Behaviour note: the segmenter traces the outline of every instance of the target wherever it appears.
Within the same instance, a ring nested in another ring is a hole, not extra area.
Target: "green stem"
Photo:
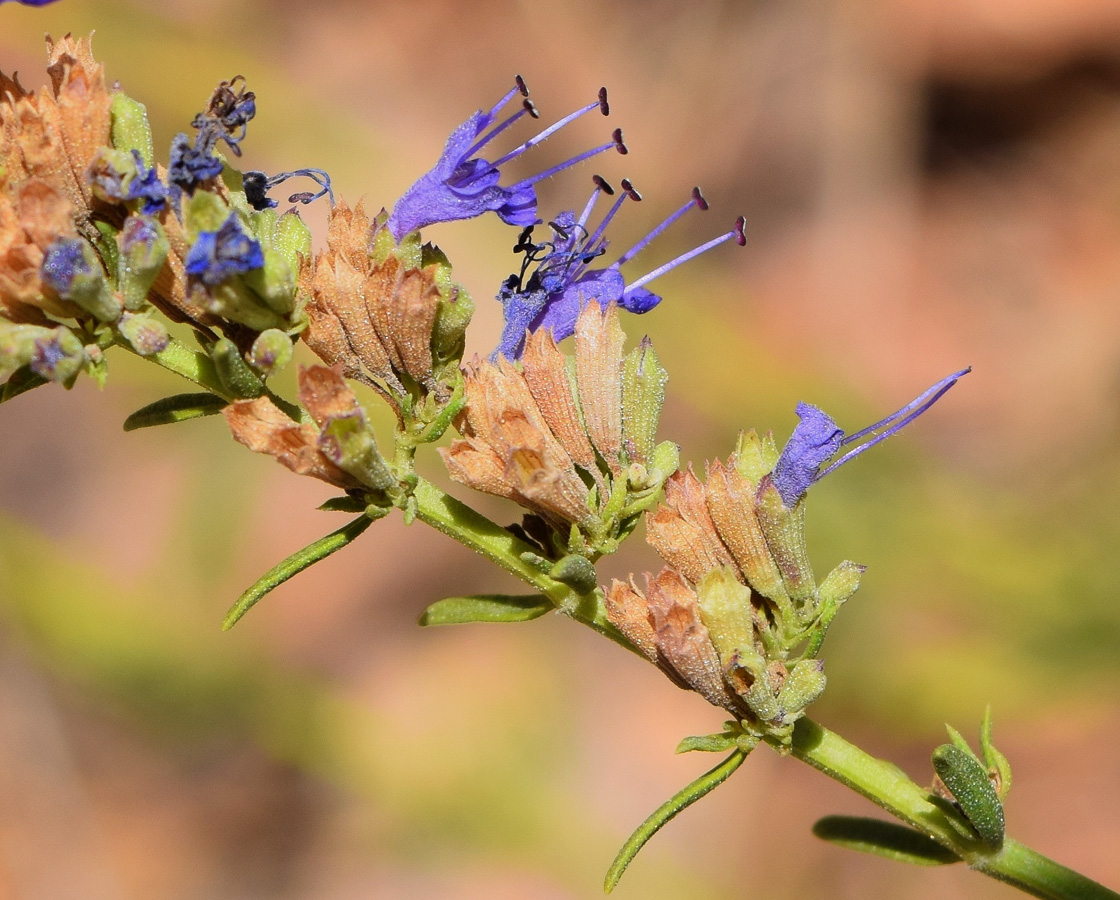
[[[228,394],[222,385],[212,361],[205,353],[190,349],[174,338],[171,338],[166,348],[150,356],[142,357],[228,400],[236,399]],[[118,338],[116,344],[129,351],[135,353],[130,344],[122,338]]]
[[[422,478],[418,478],[413,495],[416,502],[416,517],[437,530],[481,554],[537,590],[562,612],[588,626],[633,652],[640,652],[609,621],[600,590],[581,596],[565,585],[548,576],[526,559],[537,555],[537,549]]]
[[[1054,900],[1120,900],[1120,895],[1010,839],[1005,840],[1001,848],[993,851],[978,841],[966,841],[950,823],[945,813],[931,801],[929,792],[915,783],[894,765],[875,758],[808,718],[803,718],[795,725],[791,750],[792,755],[860,794],[955,853],[974,869],[1038,897]]]

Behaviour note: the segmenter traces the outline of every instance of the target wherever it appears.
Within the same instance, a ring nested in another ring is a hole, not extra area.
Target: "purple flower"
[[[231,213],[218,231],[201,232],[185,259],[185,269],[187,273],[198,278],[202,283],[210,287],[216,286],[232,276],[263,267],[264,259],[260,243],[248,235],[242,228],[237,213]]]
[[[212,94],[205,112],[197,114],[191,125],[198,130],[193,146],[185,133],[178,133],[172,141],[168,171],[168,179],[171,184],[191,194],[200,183],[220,175],[223,163],[212,152],[219,141],[224,141],[236,157],[241,155],[240,143],[246,135],[248,122],[255,116],[255,94],[246,90],[243,76],[235,76],[232,80],[220,82]]]
[[[970,372],[972,368],[966,368],[939,381],[908,404],[886,418],[851,435],[846,435],[833,419],[817,407],[802,402],[795,408],[800,420],[782,451],[771,476],[772,481],[786,507],[791,508],[799,502],[810,486],[834,470],[897,432],[928,409],[963,376]],[[841,448],[866,438],[822,471],[820,467],[837,453]]]
[[[213,141],[203,141],[203,133],[199,132],[193,147],[186,133],[179,133],[172,139],[168,171],[168,179],[171,184],[191,194],[200,183],[220,175],[223,163],[213,153]]]
[[[636,314],[646,313],[662,300],[643,286],[677,266],[731,239],[745,245],[744,218],[739,216],[733,229],[670,261],[628,284],[619,270],[691,208],[709,209],[698,187],[693,189],[691,199],[608,267],[592,269],[591,264],[605,253],[608,243],[603,233],[627,198],[639,202],[642,198],[627,179],[622,181],[623,191],[592,232],[586,226],[599,196],[616,193],[600,176],[594,176],[595,188],[578,221],[573,211],[565,211],[549,224],[554,240],[538,244],[531,243],[531,227],[525,229],[514,251],[526,253],[521,273],[509,276],[497,297],[502,302],[505,322],[502,337],[491,358],[502,355],[511,360],[521,357],[526,333],[549,327],[556,342],[573,334],[576,321],[584,306],[593,299],[605,308],[610,302]],[[527,279],[525,275],[532,263],[538,264]]]
[[[89,258],[84,240],[76,238],[58,238],[47,248],[40,270],[40,275],[44,283],[51,287],[60,296],[66,298],[70,296],[75,280],[94,276],[94,270]]]
[[[435,167],[415,182],[398,201],[388,220],[388,227],[398,241],[411,232],[438,222],[468,219],[493,211],[508,224],[524,227],[536,223],[536,183],[588,158],[613,148],[624,154],[628,152],[619,129],[615,129],[610,142],[589,150],[533,176],[504,187],[500,185],[501,167],[543,141],[572,121],[597,108],[606,116],[609,112],[606,89],[601,87],[597,100],[565,117],[498,159],[490,161],[477,155],[491,141],[525,115],[539,117],[522,79],[518,76],[516,85],[488,112],[478,111],[452,133]],[[501,110],[520,93],[523,107],[491,128]]]

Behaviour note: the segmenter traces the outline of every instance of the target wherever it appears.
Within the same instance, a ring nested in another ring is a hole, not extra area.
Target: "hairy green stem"
[[[1120,895],[1010,839],[1006,839],[998,851],[988,848],[978,841],[967,841],[950,823],[947,814],[932,802],[928,791],[918,785],[893,764],[875,758],[808,718],[802,718],[795,726],[790,752],[795,757],[855,791],[955,853],[973,869],[1014,886],[1032,895],[1050,900],[1120,900]]]
[[[418,478],[414,491],[417,518],[457,541],[485,556],[499,566],[532,586],[563,612],[633,652],[639,652],[609,621],[601,594],[598,590],[588,595],[580,596],[569,587],[553,579],[527,560],[537,556],[537,549],[422,478]]]

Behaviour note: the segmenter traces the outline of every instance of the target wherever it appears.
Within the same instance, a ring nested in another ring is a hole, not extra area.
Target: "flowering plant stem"
[[[860,794],[955,853],[973,869],[1035,896],[1055,900],[1117,900],[1120,895],[1013,840],[1007,838],[998,850],[987,849],[977,841],[968,840],[952,825],[946,812],[931,801],[930,794],[890,763],[875,758],[808,718],[801,718],[794,728],[791,755]]]
[[[873,757],[805,716],[796,722],[790,747],[782,747],[775,738],[766,739],[779,752],[796,758],[865,797],[956,855],[973,869],[1033,895],[1050,900],[1120,900],[1120,895],[1009,838],[996,850],[965,836],[969,829],[951,820],[952,812],[934,802],[931,794],[891,763]],[[608,619],[600,589],[581,595],[537,566],[534,547],[419,476],[413,476],[414,517],[477,552],[533,587],[560,611],[633,652],[639,652]],[[166,350],[146,358],[226,399],[230,399],[209,357],[173,341]],[[277,566],[266,579],[269,588],[352,541],[374,520],[364,515]],[[746,757],[738,750],[699,781],[695,791],[672,809],[672,816],[728,778]],[[640,829],[631,840],[643,844],[666,819],[653,815],[659,821],[647,834]],[[250,606],[258,597],[241,599]],[[680,801],[684,792],[669,802]]]

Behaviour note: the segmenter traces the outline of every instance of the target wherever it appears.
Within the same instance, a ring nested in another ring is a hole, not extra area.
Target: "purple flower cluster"
[[[729,231],[627,283],[619,269],[691,209],[708,210],[708,205],[698,188],[694,188],[690,200],[607,267],[592,266],[607,250],[606,229],[626,200],[641,201],[641,196],[627,179],[622,180],[623,191],[592,231],[587,225],[599,197],[616,193],[601,176],[593,176],[595,187],[578,220],[573,211],[564,211],[548,224],[554,239],[540,244],[531,243],[532,225],[523,231],[515,251],[526,253],[521,273],[509,276],[497,297],[503,304],[505,327],[495,354],[517,360],[523,350],[526,333],[548,328],[557,342],[572,335],[581,310],[593,300],[605,308],[610,302],[638,315],[654,308],[663,299],[643,286],[679,265],[733,238],[740,245],[745,244],[744,219],[740,216]],[[529,265],[536,263],[536,268],[526,277]]]

